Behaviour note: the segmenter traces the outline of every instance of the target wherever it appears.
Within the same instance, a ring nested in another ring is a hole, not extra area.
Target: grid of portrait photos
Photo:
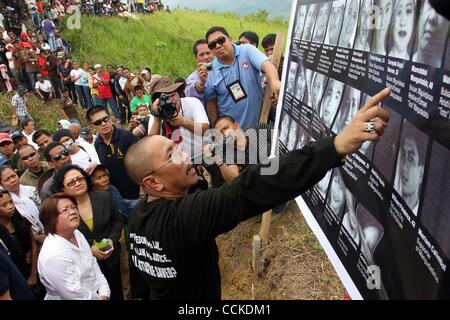
[[[347,157],[344,165],[329,171],[319,183],[303,194],[302,198],[318,223],[363,298],[384,299],[449,297],[450,215],[450,22],[436,11],[427,0],[297,0],[292,19],[284,75],[285,87],[278,125],[280,154],[300,148],[323,137],[340,133],[370,98],[385,87],[391,87],[391,95],[380,105],[390,113],[389,126],[378,143],[365,142],[357,153]],[[380,281],[374,288],[367,283],[373,280],[374,265],[380,269]]]

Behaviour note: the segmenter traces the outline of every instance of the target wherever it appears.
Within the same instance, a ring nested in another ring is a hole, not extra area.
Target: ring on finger
[[[366,132],[373,133],[376,131],[375,128],[375,124],[373,120],[366,122],[365,123],[365,127],[364,131]]]

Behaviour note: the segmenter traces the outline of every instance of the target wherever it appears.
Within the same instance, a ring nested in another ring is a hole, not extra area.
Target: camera
[[[204,65],[207,71],[211,71],[213,67],[212,68],[212,63],[205,63]]]
[[[162,120],[169,120],[175,118],[178,114],[177,107],[176,109],[176,104],[170,100],[170,95],[163,93],[162,93],[159,98],[158,107],[157,111],[152,108],[150,110],[151,114],[156,117],[160,118]]]
[[[149,118],[145,116],[136,115],[135,118],[136,120],[140,122],[140,123],[145,122],[146,118],[147,119]]]

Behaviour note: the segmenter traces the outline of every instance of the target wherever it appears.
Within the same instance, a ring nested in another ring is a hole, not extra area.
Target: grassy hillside
[[[170,75],[174,77],[180,76],[185,77],[191,73],[195,68],[191,46],[197,39],[202,38],[210,27],[217,25],[224,26],[233,38],[237,38],[241,32],[250,30],[256,32],[261,38],[268,33],[274,33],[287,30],[287,23],[258,20],[254,18],[241,18],[233,14],[216,14],[207,12],[178,10],[170,14],[163,12],[148,16],[140,16],[138,20],[127,18],[106,18],[82,17],[81,30],[65,30],[63,35],[74,47],[73,56],[78,60],[104,64],[108,63],[117,64],[124,64],[134,69],[144,66],[150,66],[155,73]]]

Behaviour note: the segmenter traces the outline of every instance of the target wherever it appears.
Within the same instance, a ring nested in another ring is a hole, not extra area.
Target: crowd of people
[[[0,59],[8,63],[2,67],[2,89],[11,95],[12,124],[0,122],[0,299],[206,299],[220,299],[220,277],[215,236],[229,230],[242,221],[272,208],[280,214],[288,201],[322,178],[326,171],[341,164],[342,158],[358,149],[365,140],[377,140],[386,126],[388,113],[374,106],[389,94],[388,89],[371,99],[340,134],[308,145],[301,152],[295,151],[278,160],[279,168],[270,175],[261,175],[259,162],[268,166],[271,136],[263,133],[271,130],[271,125],[259,123],[265,85],[271,88],[272,120],[281,85],[279,72],[270,59],[275,43],[275,34],[266,35],[262,41],[265,54],[258,49],[260,37],[252,31],[243,32],[235,43],[224,27],[211,27],[203,38],[193,43],[193,55],[198,67],[184,80],[153,74],[150,66],[134,72],[122,65],[91,65],[70,58],[70,47],[61,39],[57,29],[67,5],[80,5],[72,1],[31,1],[6,1],[6,13],[0,17],[3,24]],[[32,94],[46,102],[58,98],[61,118],[54,133],[44,128],[36,128],[29,111],[27,98]],[[216,150],[225,148],[234,155],[231,160]],[[372,131],[365,130],[364,122],[371,120]],[[86,120],[90,126],[81,127]]]

